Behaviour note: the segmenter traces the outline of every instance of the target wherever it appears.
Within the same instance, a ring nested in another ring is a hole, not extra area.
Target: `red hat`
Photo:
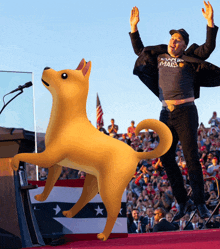
[[[161,178],[164,180],[168,179],[168,177],[169,176],[165,175]]]
[[[177,209],[175,205],[171,208],[171,210],[176,211],[177,211]]]
[[[217,157],[213,157],[213,159],[218,160],[218,158]]]
[[[207,148],[206,147],[205,145],[201,147],[200,150],[203,151]]]

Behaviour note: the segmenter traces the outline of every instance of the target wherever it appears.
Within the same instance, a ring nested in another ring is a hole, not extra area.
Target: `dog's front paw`
[[[72,218],[74,216],[71,211],[64,211],[62,212],[64,216],[68,218]]]
[[[97,235],[97,238],[100,240],[105,241],[109,238],[103,233],[101,233]]]
[[[42,202],[46,200],[47,198],[42,194],[37,194],[39,195],[35,195],[34,198],[38,201]]]
[[[13,170],[16,171],[18,170],[20,161],[19,160],[16,156],[12,158],[11,165]]]

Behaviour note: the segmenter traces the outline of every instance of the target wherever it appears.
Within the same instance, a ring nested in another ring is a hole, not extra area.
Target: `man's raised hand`
[[[207,21],[208,22],[208,26],[210,27],[214,27],[214,12],[212,6],[209,2],[208,0],[207,4],[204,0],[205,9],[206,9],[205,11],[203,7],[202,10],[203,15]]]
[[[137,30],[137,25],[140,19],[139,18],[139,11],[137,7],[136,6],[132,8],[131,13],[130,19],[131,33],[133,33],[137,31],[138,29]]]

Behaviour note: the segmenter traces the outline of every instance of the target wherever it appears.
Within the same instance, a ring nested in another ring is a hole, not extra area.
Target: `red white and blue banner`
[[[45,181],[30,181],[31,184],[38,185],[38,188],[29,191],[31,202],[39,227],[43,237],[51,237],[51,235],[78,234],[92,234],[101,233],[104,229],[106,223],[107,217],[106,209],[99,194],[97,194],[74,218],[68,218],[62,215],[62,211],[69,210],[78,200],[81,195],[84,181],[83,179],[79,179],[75,180],[58,180],[46,201],[40,202],[34,199],[34,196],[43,192]],[[126,193],[124,192],[122,199],[122,203],[120,212],[113,228],[112,233],[120,237],[120,234],[126,235],[127,233],[126,201]]]

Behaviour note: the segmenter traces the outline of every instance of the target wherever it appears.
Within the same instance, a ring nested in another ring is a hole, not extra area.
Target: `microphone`
[[[33,85],[31,81],[28,82],[23,85],[24,86],[19,85],[18,88],[17,88],[9,93],[9,94],[12,93],[13,93],[20,90],[22,91],[24,88],[27,88]]]

